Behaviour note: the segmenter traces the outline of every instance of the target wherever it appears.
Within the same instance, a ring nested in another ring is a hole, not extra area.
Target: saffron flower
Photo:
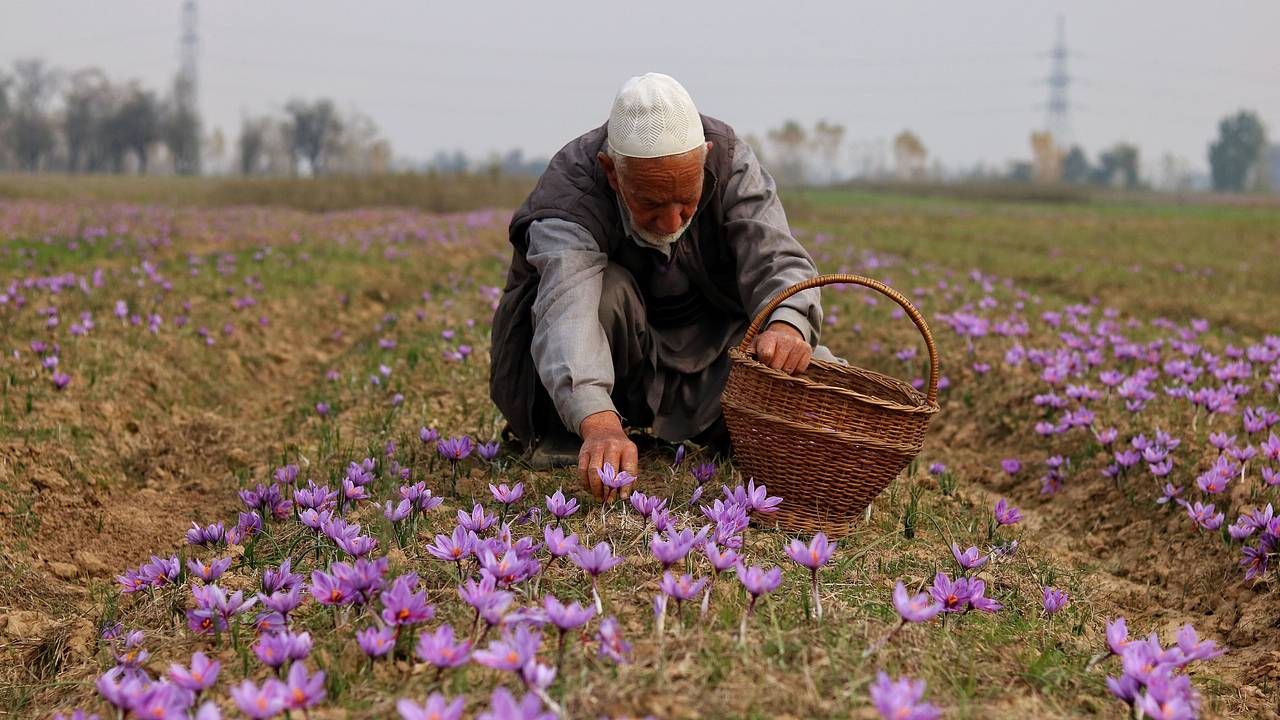
[[[914,681],[906,677],[893,680],[881,670],[868,690],[874,703],[883,720],[934,720],[940,716],[940,710],[928,703],[921,703],[927,684],[923,681]]]
[[[439,670],[456,667],[465,663],[470,657],[470,645],[469,641],[456,642],[455,633],[451,625],[443,624],[432,633],[420,632],[415,650],[415,654],[419,659],[432,665]]]
[[[420,705],[413,701],[403,697],[397,701],[396,708],[402,720],[460,720],[465,706],[465,697],[459,696],[449,700],[438,691],[430,695],[424,705]],[[524,717],[512,715],[511,717]]]
[[[994,516],[998,525],[1003,526],[1010,526],[1016,524],[1022,520],[1022,516],[1018,508],[1009,506],[1005,498],[1001,497],[997,502],[994,509]]]
[[[231,697],[240,711],[254,720],[263,720],[274,717],[284,711],[286,694],[283,683],[271,677],[260,686],[247,679],[230,690]]]
[[[302,662],[294,662],[290,667],[284,686],[284,702],[287,709],[304,711],[320,703],[326,696],[324,671],[317,671],[310,675]]]
[[[990,559],[986,556],[981,556],[977,547],[971,547],[962,552],[959,548],[957,544],[953,542],[950,547],[953,556],[959,566],[964,570],[971,570],[982,566]]]
[[[169,670],[169,678],[176,685],[198,695],[216,684],[221,665],[219,661],[212,661],[202,652],[197,652],[192,655],[190,665],[186,666],[175,663],[171,664]]]
[[[384,656],[395,647],[395,634],[388,628],[380,628],[372,626],[360,631],[356,634],[358,645],[365,654],[372,659]]]
[[[416,591],[420,580],[416,573],[409,572],[397,577],[389,590],[381,593],[380,597],[383,607],[381,615],[384,622],[396,628],[396,636],[400,631],[400,626],[417,624],[431,619],[434,615],[434,608],[426,602],[426,590]]]
[[[683,602],[688,600],[697,595],[709,582],[709,578],[702,578],[694,579],[690,574],[684,574],[678,577],[673,576],[669,571],[665,571],[660,584],[661,592],[677,601],[677,613],[680,614]]]
[[[909,595],[903,583],[899,580],[895,586],[893,597],[893,604],[902,619],[902,624],[925,622],[937,616],[945,608],[927,593],[919,593],[915,595]]]
[[[1068,595],[1063,591],[1053,587],[1044,587],[1042,591],[1042,604],[1046,614],[1050,615],[1054,614],[1060,610],[1068,603]]]
[[[553,516],[557,518],[557,522],[576,513],[579,508],[579,504],[575,498],[566,499],[561,489],[559,489],[551,496],[545,496],[545,500],[547,509]]]
[[[792,539],[785,549],[786,554],[798,564],[809,569],[811,576],[811,592],[818,621],[822,620],[823,613],[817,578],[817,571],[828,563],[832,558],[837,547],[837,543],[830,543],[824,533],[818,532],[811,540],[807,546],[798,539]]]
[[[489,484],[489,488],[494,498],[499,502],[505,505],[509,505],[516,502],[522,497],[524,492],[523,483],[517,483],[513,486],[509,487],[505,483],[500,485]]]
[[[600,645],[599,652],[599,657],[607,657],[620,664],[630,663],[631,644],[622,637],[615,617],[610,616],[601,621],[596,637]]]
[[[746,567],[740,560],[735,566],[735,574],[740,582],[751,596],[747,611],[743,614],[740,629],[740,642],[745,642],[745,635],[748,620],[753,613],[757,602],[760,597],[773,591],[781,583],[781,568],[775,566],[767,571],[758,566]]]
[[[610,490],[617,494],[621,494],[624,488],[627,488],[635,482],[636,478],[625,470],[616,470],[612,464],[605,462],[602,468],[597,469],[597,475],[603,485]]]
[[[603,612],[602,602],[597,587],[597,577],[620,564],[624,559],[613,555],[610,545],[606,542],[601,542],[593,548],[582,546],[576,547],[569,552],[569,557],[572,563],[585,571],[591,576],[593,597],[597,614]]]
[[[518,672],[528,663],[535,658],[541,643],[541,632],[532,631],[524,623],[505,633],[502,639],[491,642],[486,649],[477,651],[472,655],[475,662],[493,669]]]

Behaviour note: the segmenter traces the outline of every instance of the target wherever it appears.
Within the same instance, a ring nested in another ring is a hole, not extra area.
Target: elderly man
[[[651,427],[656,437],[669,441],[692,440],[727,450],[727,437],[719,401],[730,367],[727,349],[740,342],[751,319],[778,292],[817,273],[813,260],[791,235],[772,180],[749,147],[727,123],[699,114],[686,90],[670,76],[653,73],[629,79],[617,94],[607,123],[577,138],[560,150],[509,225],[509,237],[514,249],[508,280],[492,325],[491,396],[539,467],[577,464],[582,480],[598,499],[603,493],[595,471],[607,463],[635,474],[638,450],[623,427]],[[817,289],[795,295],[772,314],[753,345],[759,361],[789,373],[804,372],[816,351],[819,359],[835,359],[817,343],[822,315]]]

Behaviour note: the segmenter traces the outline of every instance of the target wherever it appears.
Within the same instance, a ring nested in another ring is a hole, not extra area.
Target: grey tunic
[[[602,281],[609,258],[585,227],[562,219],[542,219],[530,224],[528,260],[540,274],[537,296],[532,309],[534,325],[532,355],[541,380],[565,426],[576,433],[584,417],[603,411],[618,412],[610,397],[614,384],[614,370],[607,338],[598,318]],[[741,298],[754,317],[777,292],[817,274],[813,259],[792,236],[773,181],[745,142],[738,142],[732,160],[730,177],[723,179],[727,238],[736,263]],[[728,373],[727,348],[740,341],[750,320],[708,312],[688,326],[651,329],[657,366],[647,380],[646,394],[656,436],[668,440],[687,439],[708,428],[720,412],[718,399]],[[624,227],[634,243],[660,251],[668,262],[657,266],[645,291],[652,297],[681,294],[689,287],[679,261],[690,237],[688,232],[670,248],[648,244],[635,233],[624,203],[619,203]],[[797,328],[814,347],[823,321],[817,288],[794,295],[773,313],[768,322],[783,321]],[[826,349],[818,345],[814,357],[834,359]]]

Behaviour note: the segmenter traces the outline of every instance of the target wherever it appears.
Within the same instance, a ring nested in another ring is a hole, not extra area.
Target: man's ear
[[[619,192],[619,186],[616,168],[612,159],[605,153],[599,151],[597,158],[604,170],[610,187],[616,192]]]

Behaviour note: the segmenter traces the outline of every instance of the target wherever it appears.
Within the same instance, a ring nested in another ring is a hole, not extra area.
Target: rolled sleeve
[[[539,273],[538,294],[532,309],[534,330],[531,352],[540,378],[559,416],[569,430],[577,434],[583,418],[603,410],[618,413],[611,398],[615,378],[609,344],[598,319],[604,269],[609,259],[585,228],[575,223],[556,219],[543,219],[530,224],[527,259]]]

